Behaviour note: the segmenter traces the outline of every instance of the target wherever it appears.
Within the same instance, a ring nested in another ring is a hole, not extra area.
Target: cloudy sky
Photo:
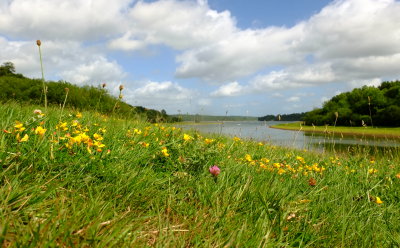
[[[238,115],[261,116],[270,114],[302,112],[311,110],[336,94],[364,85],[377,85],[383,80],[400,79],[400,1],[393,0],[188,0],[0,0],[0,64],[10,60],[15,64],[17,72],[36,78],[40,77],[40,65],[36,40],[41,39],[46,80],[64,80],[78,85],[107,83],[108,90],[116,95],[120,84],[125,85],[124,99],[129,103],[159,110],[164,109],[169,113],[194,113],[220,115]]]

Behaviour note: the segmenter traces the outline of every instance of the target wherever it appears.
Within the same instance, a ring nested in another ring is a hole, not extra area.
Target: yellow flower
[[[245,160],[249,162],[252,162],[253,161],[251,155],[250,154],[246,154],[245,156]]]
[[[66,131],[68,130],[67,123],[68,122],[60,122],[56,127],[57,130],[61,130]]]
[[[242,140],[240,138],[235,136],[233,139],[235,142],[238,142]]]
[[[190,140],[194,138],[187,134],[184,134],[183,138],[185,141],[189,141]]]
[[[79,111],[76,115],[77,118],[82,118],[82,115]]]
[[[99,148],[101,148],[105,147],[105,145],[98,141],[94,141],[93,145]]]
[[[23,132],[25,129],[26,128],[22,126],[24,125],[20,122],[18,121],[14,122],[17,123],[13,126],[17,129],[18,132]]]
[[[136,128],[134,129],[134,133],[139,135],[143,132],[142,131]]]
[[[210,144],[214,142],[214,139],[209,139],[207,138],[203,141],[207,144]]]
[[[376,202],[377,204],[381,204],[384,202],[378,197],[376,197]]]
[[[168,151],[166,147],[163,147],[161,153],[162,151],[162,154],[166,157],[170,156],[170,153],[169,155]]]
[[[104,138],[100,135],[96,133],[94,134],[93,135],[94,139],[98,141],[104,140],[102,139]]]
[[[35,130],[35,134],[42,135],[44,135],[47,130],[48,129],[44,129],[42,126],[38,126]]]
[[[297,156],[296,159],[302,163],[304,164],[305,162],[304,158],[299,156]]]
[[[19,133],[17,133],[16,138],[18,142],[26,142],[29,138],[30,137],[26,134],[21,138]]]
[[[378,172],[378,170],[376,169],[372,168],[368,170],[369,175],[370,174],[374,174]]]

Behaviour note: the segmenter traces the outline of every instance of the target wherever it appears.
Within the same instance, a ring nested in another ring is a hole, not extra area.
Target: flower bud
[[[220,168],[217,166],[215,165],[209,168],[209,172],[214,176],[218,176],[220,173]]]
[[[41,41],[39,40],[36,41],[37,46],[41,46]]]

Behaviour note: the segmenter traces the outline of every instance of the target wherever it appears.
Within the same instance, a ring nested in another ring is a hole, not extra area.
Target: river
[[[390,138],[362,137],[352,135],[348,136],[343,136],[339,134],[334,136],[326,134],[304,132],[298,131],[283,130],[271,128],[269,126],[290,122],[282,122],[270,121],[266,122],[254,121],[243,121],[240,122],[206,123],[183,125],[179,125],[184,129],[193,129],[203,133],[213,133],[231,136],[236,136],[245,139],[251,139],[269,143],[273,145],[302,149],[317,151],[324,151],[328,150],[335,151],[363,151],[367,150],[370,152],[384,152],[388,151],[392,152],[400,150],[400,139]]]

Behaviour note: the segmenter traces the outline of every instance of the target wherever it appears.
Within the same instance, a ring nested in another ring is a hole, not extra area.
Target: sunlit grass
[[[49,107],[46,113],[33,112],[38,106],[21,106],[15,103],[0,105],[0,163],[2,167],[0,173],[0,241],[4,247],[30,246],[35,247],[52,246],[73,247],[77,246],[122,247],[293,247],[391,247],[400,245],[399,199],[400,172],[398,155],[394,154],[389,158],[376,158],[364,153],[349,156],[330,154],[322,154],[277,147],[268,144],[215,135],[205,136],[199,133],[184,131],[171,125],[147,123],[143,121],[118,119],[93,112],[79,112],[65,109],[60,117],[60,108]],[[219,168],[218,174],[214,165]]]
[[[335,133],[339,135],[341,134],[346,135],[373,136],[378,137],[393,137],[400,138],[400,127],[395,128],[375,127],[354,127],[332,126],[309,126],[301,125],[301,122],[294,122],[290,123],[287,123],[270,126],[273,128],[276,128],[288,130],[294,130],[298,131],[299,130],[307,132],[330,133]]]

